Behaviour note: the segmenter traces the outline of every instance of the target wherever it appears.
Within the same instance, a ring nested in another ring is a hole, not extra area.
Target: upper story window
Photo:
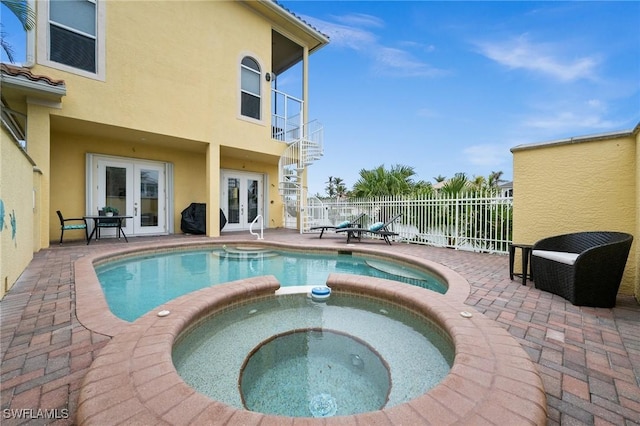
[[[259,64],[253,58],[247,57],[243,57],[241,64],[241,115],[259,120],[261,117],[260,75],[261,75]]]
[[[36,40],[37,63],[57,69],[89,78],[105,81],[106,73],[105,59],[106,55],[105,29],[106,23],[106,6],[108,2],[103,0],[50,0],[46,1],[38,1],[38,6]]]
[[[92,73],[96,73],[97,69],[97,9],[95,1],[87,0],[51,0],[49,8],[49,60]]]

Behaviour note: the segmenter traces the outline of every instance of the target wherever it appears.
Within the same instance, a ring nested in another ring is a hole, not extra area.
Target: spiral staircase
[[[286,142],[287,146],[279,161],[279,190],[284,202],[284,224],[286,228],[298,229],[302,232],[310,227],[310,218],[306,213],[306,190],[303,179],[306,168],[322,157],[323,151],[322,141],[323,137],[323,127],[315,120],[304,125],[299,131],[291,133],[297,136]]]

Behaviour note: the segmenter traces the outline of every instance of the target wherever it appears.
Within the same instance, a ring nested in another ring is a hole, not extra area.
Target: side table
[[[522,244],[510,243],[509,246],[509,275],[511,280],[513,280],[514,275],[517,276],[522,277],[522,285],[526,285],[527,278],[533,280],[533,274],[528,272],[528,268],[530,261],[532,249],[533,245],[527,244]],[[521,249],[522,253],[522,273],[514,273],[514,269],[515,253],[517,248]]]

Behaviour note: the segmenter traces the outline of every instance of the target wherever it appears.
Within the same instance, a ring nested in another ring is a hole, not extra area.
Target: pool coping
[[[455,345],[455,358],[450,373],[430,391],[406,403],[376,411],[348,416],[324,418],[293,418],[267,415],[231,407],[197,392],[181,379],[172,363],[171,354],[174,341],[191,324],[229,305],[274,293],[280,286],[274,276],[256,277],[206,288],[177,298],[160,308],[171,312],[169,316],[158,317],[159,308],[140,318],[103,348],[83,380],[76,421],[80,425],[120,424],[228,424],[259,425],[304,424],[310,425],[357,424],[546,424],[546,396],[536,367],[516,340],[505,330],[480,313],[473,313],[471,318],[464,317],[465,305],[428,290],[382,279],[343,274],[332,274],[327,282],[333,291],[377,297],[397,303],[430,319],[450,335]]]

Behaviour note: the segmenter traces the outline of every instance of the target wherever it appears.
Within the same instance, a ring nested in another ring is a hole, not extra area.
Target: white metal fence
[[[345,201],[312,199],[307,201],[303,232],[311,232],[310,227],[322,225],[335,225],[363,213],[366,215],[362,224],[365,228],[377,221],[384,221],[399,213],[403,215],[391,225],[390,229],[399,234],[396,241],[475,251],[502,253],[508,253],[508,245],[512,239],[512,197],[504,197],[499,195],[475,193],[455,196],[436,195],[428,197],[391,197]]]

